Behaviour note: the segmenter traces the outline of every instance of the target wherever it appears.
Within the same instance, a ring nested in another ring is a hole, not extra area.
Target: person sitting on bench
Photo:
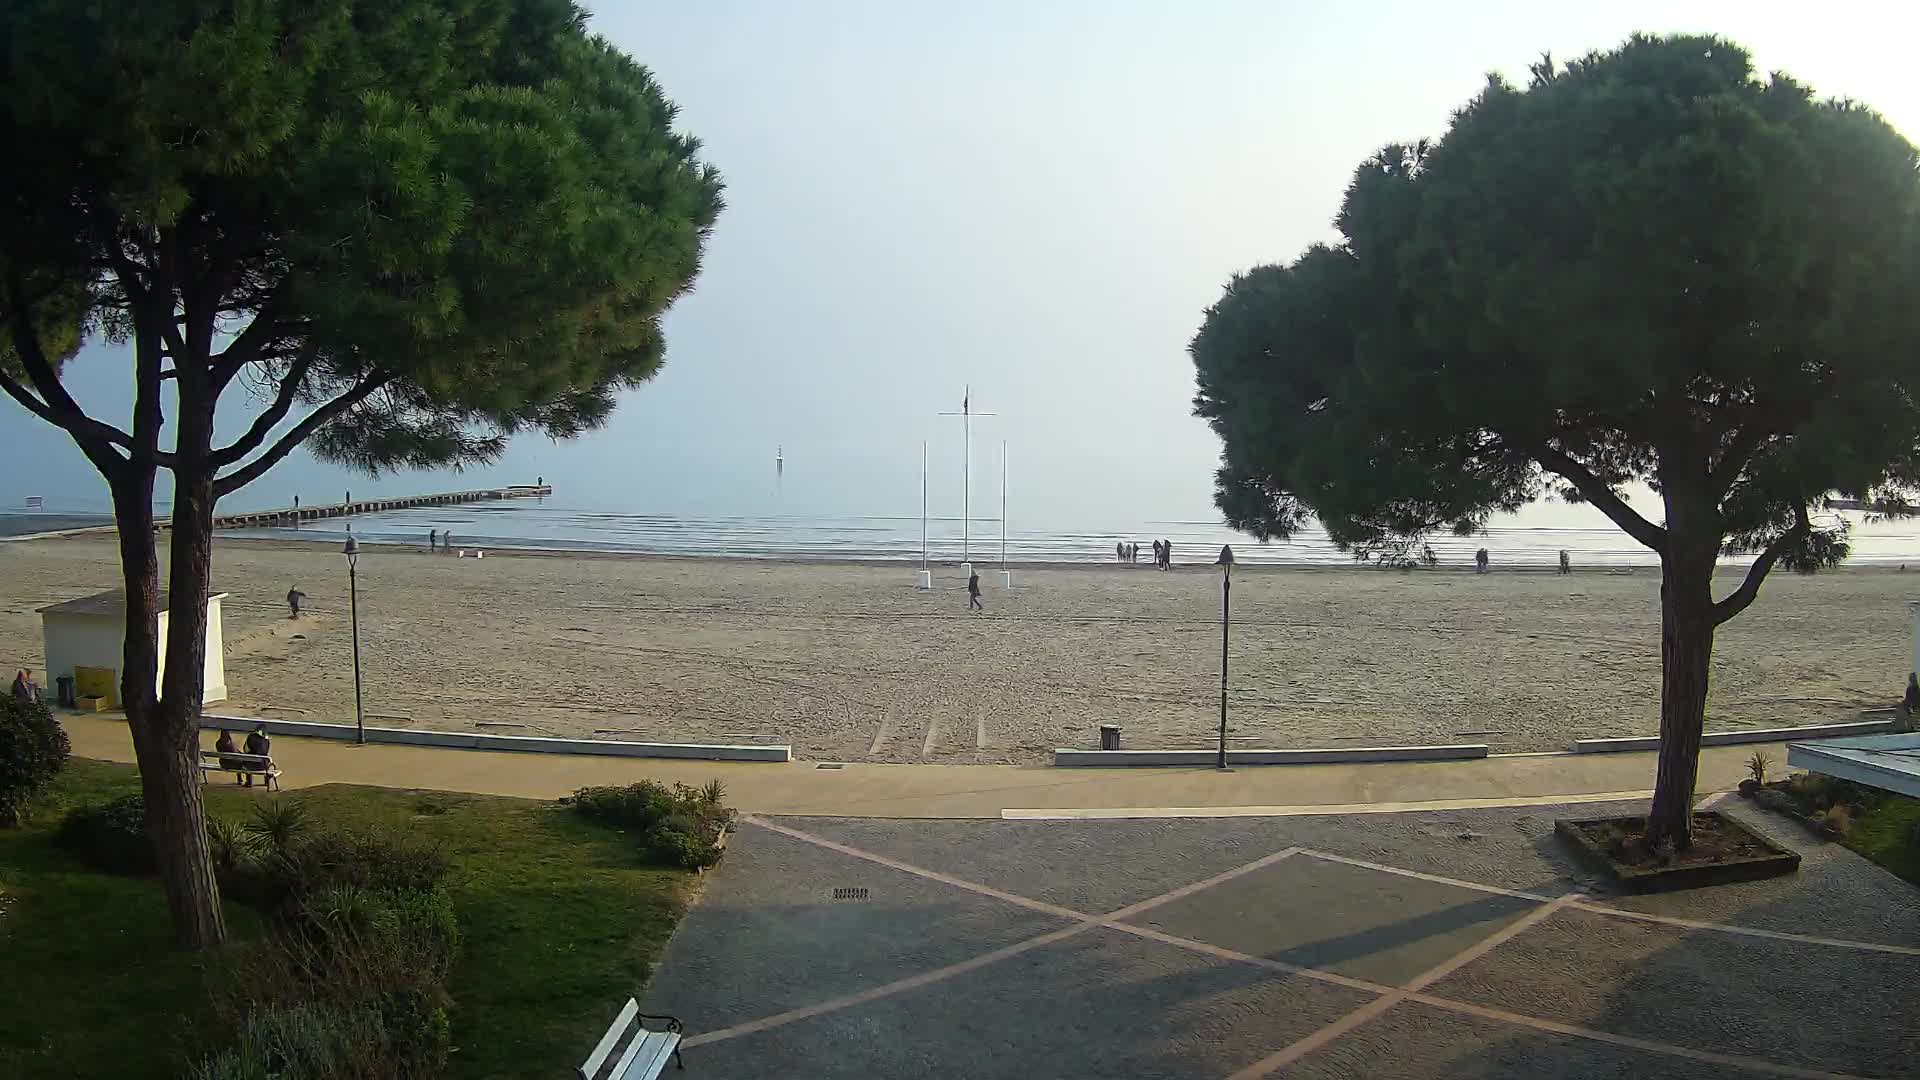
[[[245,743],[245,753],[262,757],[270,756],[270,739],[263,724],[247,736]],[[245,786],[252,787],[252,776],[249,772],[245,777]]]
[[[222,730],[217,738],[215,749],[220,756],[219,761],[222,768],[234,771],[237,784],[243,783],[245,765],[232,757],[238,750],[231,732]]]

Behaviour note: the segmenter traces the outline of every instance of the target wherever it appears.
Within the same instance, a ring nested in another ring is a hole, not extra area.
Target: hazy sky
[[[999,440],[1011,444],[1013,519],[1057,523],[1209,516],[1216,440],[1190,413],[1192,377],[1184,346],[1229,275],[1324,239],[1352,168],[1381,143],[1437,134],[1492,69],[1519,79],[1542,50],[1562,57],[1616,44],[1633,30],[1716,32],[1748,46],[1762,68],[1788,70],[1823,94],[1871,103],[1910,136],[1920,132],[1920,81],[1912,78],[1909,18],[1895,4],[1645,3],[998,3],[602,3],[593,27],[652,68],[729,186],[697,289],[671,313],[668,366],[653,384],[627,397],[608,429],[564,445],[523,437],[488,481],[550,480],[574,499],[645,512],[917,514],[921,441],[931,439],[935,513],[958,511],[959,424],[932,414],[959,407],[963,384],[995,418],[975,422],[975,502],[998,502]],[[0,402],[0,451],[49,464],[0,474],[0,508],[32,494],[105,503],[99,483],[72,445],[10,403]],[[231,501],[257,505],[337,497],[338,490],[443,490],[448,478],[407,473],[370,483],[296,457]],[[124,356],[97,348],[75,362],[82,399],[120,419],[129,396]],[[775,445],[784,445],[788,477],[776,502],[771,477]]]

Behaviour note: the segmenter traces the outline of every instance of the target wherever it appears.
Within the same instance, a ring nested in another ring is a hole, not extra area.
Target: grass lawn
[[[1842,841],[1846,846],[1916,885],[1920,885],[1920,846],[1912,841],[1916,829],[1920,827],[1920,799],[1889,795],[1869,813],[1855,820],[1851,833]]]
[[[317,825],[383,824],[444,847],[454,867],[447,885],[460,919],[463,954],[451,980],[454,1055],[447,1075],[458,1078],[565,1077],[584,1058],[627,996],[637,996],[698,881],[683,871],[644,867],[621,835],[578,819],[554,804],[505,798],[329,785],[288,794],[307,805]],[[176,1077],[185,1061],[222,1041],[206,1013],[201,960],[174,948],[158,882],[88,871],[50,843],[64,807],[139,790],[132,767],[74,759],[29,826],[0,835],[0,1077]],[[214,783],[208,790],[209,813],[240,821],[262,793]],[[227,905],[230,939],[238,948],[263,931],[259,915],[239,905]]]

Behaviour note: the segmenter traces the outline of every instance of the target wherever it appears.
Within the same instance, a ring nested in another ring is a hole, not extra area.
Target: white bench
[[[230,773],[263,777],[269,790],[278,789],[278,782],[281,772],[274,763],[271,756],[241,753],[221,753],[215,750],[200,749],[199,760],[202,783],[206,783],[208,773]]]
[[[664,1070],[668,1058],[672,1057],[678,1068],[685,1069],[679,1049],[684,1027],[677,1018],[640,1013],[636,1000],[630,998],[579,1071],[580,1080],[655,1080]],[[666,1026],[661,1030],[651,1030],[642,1025],[643,1020],[662,1021]]]

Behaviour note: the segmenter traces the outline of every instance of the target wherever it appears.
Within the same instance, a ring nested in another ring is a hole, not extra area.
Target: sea
[[[1224,545],[1231,545],[1237,562],[1260,565],[1348,566],[1355,562],[1313,527],[1288,540],[1262,543],[1213,519],[1153,519],[1001,525],[998,516],[932,516],[898,516],[835,516],[792,514],[729,516],[652,513],[578,504],[561,494],[454,506],[422,507],[303,522],[299,527],[233,529],[222,534],[339,545],[350,529],[359,544],[426,547],[429,532],[450,535],[456,548],[608,553],[744,559],[955,563],[970,558],[979,565],[1048,563],[1095,564],[1115,561],[1116,543],[1137,542],[1144,562],[1153,540],[1170,541],[1176,563],[1212,563]],[[1495,569],[1552,570],[1564,549],[1576,568],[1623,568],[1658,564],[1653,554],[1613,528],[1539,523],[1547,514],[1520,512],[1470,537],[1436,536],[1428,540],[1440,567],[1469,567],[1478,549],[1485,548]],[[1853,518],[1851,564],[1920,564],[1920,521],[1862,522]],[[8,510],[0,513],[0,536],[109,524],[104,514]],[[1750,561],[1730,555],[1729,564]]]

